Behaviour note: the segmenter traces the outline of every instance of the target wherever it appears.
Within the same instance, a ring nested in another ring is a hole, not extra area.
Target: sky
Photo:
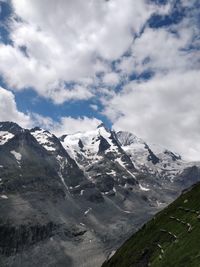
[[[200,0],[194,0],[65,0],[0,0],[0,121],[13,121],[27,128],[38,126],[48,129],[58,135],[93,129],[103,121],[107,127],[117,130],[129,131],[149,142],[159,144],[180,154],[187,160],[200,160],[200,5]]]

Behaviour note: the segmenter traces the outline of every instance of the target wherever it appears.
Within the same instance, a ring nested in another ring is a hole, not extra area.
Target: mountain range
[[[161,210],[174,200],[182,191],[200,180],[200,172],[199,163],[186,162],[178,154],[158,145],[148,143],[131,133],[107,129],[103,124],[91,131],[68,134],[58,137],[48,131],[38,127],[31,129],[24,129],[15,123],[11,122],[0,122],[0,129],[0,266],[18,267],[49,266],[56,266],[60,267],[69,266],[98,267],[134,232]]]

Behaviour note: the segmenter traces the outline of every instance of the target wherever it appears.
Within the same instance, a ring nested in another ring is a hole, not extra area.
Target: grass
[[[200,267],[200,217],[200,192],[200,184],[197,184],[188,191],[184,193],[175,201],[165,209],[159,213],[150,221],[146,224],[136,233],[122,245],[111,259],[103,264],[103,267],[145,267],[149,266],[154,267]]]

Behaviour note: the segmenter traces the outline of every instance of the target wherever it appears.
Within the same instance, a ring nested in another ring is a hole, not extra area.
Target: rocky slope
[[[198,183],[189,190],[184,192],[179,198],[165,209],[159,213],[149,222],[143,225],[141,229],[129,239],[125,243],[108,261],[103,264],[103,267],[133,267],[131,266],[138,267],[140,266],[145,267],[160,267],[173,266],[180,267],[185,266],[189,267],[200,266],[199,240],[200,238],[200,211],[199,206],[200,184]]]
[[[0,266],[26,267],[39,265],[40,266],[100,266],[110,252],[117,247],[133,232],[157,212],[177,197],[182,189],[190,185],[200,179],[199,167],[186,163],[176,154],[149,144],[129,133],[123,132],[117,133],[108,129],[103,125],[89,132],[66,135],[59,138],[47,131],[39,128],[35,128],[30,130],[24,129],[12,122],[1,122],[0,127],[0,239]]]

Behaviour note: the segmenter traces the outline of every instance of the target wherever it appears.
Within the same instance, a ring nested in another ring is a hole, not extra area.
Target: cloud
[[[13,15],[9,23],[9,36],[12,42],[8,44],[0,43],[0,72],[3,76],[8,86],[14,90],[23,90],[24,88],[31,87],[40,95],[47,98],[51,98],[55,103],[61,103],[68,100],[75,99],[87,99],[93,96],[92,88],[98,74],[100,72],[106,73],[111,70],[111,62],[122,56],[130,47],[133,41],[134,34],[138,34],[150,16],[155,12],[168,12],[162,7],[158,8],[156,4],[150,4],[144,0],[137,1],[127,0],[104,1],[60,0],[46,0],[42,1],[38,0],[12,0]],[[109,84],[118,83],[117,74],[105,74],[104,82]],[[74,81],[78,87],[70,88],[66,85]]]
[[[99,108],[98,105],[95,104],[91,104],[90,106],[94,111],[98,111]]]
[[[33,113],[31,115],[32,124],[32,128],[34,126],[38,126],[42,128],[50,131],[56,135],[58,137],[59,137],[65,134],[72,134],[74,133],[88,131],[96,129],[96,127],[102,123],[103,122],[95,118],[91,118],[84,116],[76,118],[70,117],[62,117],[57,121],[55,121],[49,117],[42,116],[41,114]]]
[[[17,103],[16,105],[15,97],[13,93],[1,87],[0,88],[0,121],[11,121],[16,123],[25,128],[31,128],[37,126],[41,126],[45,128],[45,129],[49,129],[54,125],[54,121],[51,118],[42,116],[42,115],[35,113],[28,112],[26,114],[18,110]]]
[[[195,24],[193,27],[189,27],[185,22],[167,29],[165,28],[161,28],[156,29],[150,28],[146,28],[143,33],[140,37],[136,39],[131,48],[131,55],[127,57],[122,57],[117,66],[118,71],[120,71],[129,74],[133,72],[137,73],[141,73],[147,70],[151,70],[155,72],[165,72],[181,70],[188,70],[196,68],[199,68],[199,64],[200,56],[198,55],[196,50],[190,50],[189,48],[193,41],[195,35]]]
[[[56,123],[53,119],[47,116],[44,116],[40,114],[36,113],[31,113],[29,117],[29,118],[31,122],[31,126],[28,128],[37,127],[35,126],[40,127],[46,130],[51,130]]]
[[[18,111],[13,93],[10,92],[1,87],[0,88],[0,121],[13,121],[20,124],[22,126],[26,128],[26,127],[30,127],[31,123],[30,122],[30,117],[27,115],[19,111]]]
[[[59,121],[55,121],[51,118],[37,113],[32,113],[30,112],[26,114],[18,110],[15,100],[15,97],[13,93],[1,87],[0,88],[0,121],[12,121],[17,123],[21,126],[25,128],[31,128],[37,126],[41,127],[54,133],[58,136],[65,134],[74,133],[80,131],[86,131],[95,129],[101,122],[101,121],[95,118],[89,118],[85,116],[76,118],[68,117],[61,117]]]
[[[127,82],[120,92],[116,92],[109,98],[101,100],[105,107],[103,112],[113,123],[113,127],[117,129],[131,131],[150,142],[159,143],[164,146],[182,154],[186,159],[193,160],[200,160],[200,154],[199,136],[200,128],[200,111],[199,113],[200,96],[199,86],[200,80],[200,55],[198,51],[200,44],[198,39],[199,33],[198,25],[195,20],[194,11],[192,17],[190,12],[180,23],[169,27],[155,28],[146,27],[141,35],[133,42],[129,54],[122,57],[116,65],[117,71],[124,75],[135,75],[136,77],[146,72],[152,72],[154,76],[149,79],[138,79]],[[189,2],[184,4],[189,5]]]
[[[181,2],[182,6],[187,7],[192,7],[196,4],[194,3],[197,3],[198,0],[181,0]]]
[[[148,81],[139,82],[135,81],[129,83],[124,89],[122,93],[118,94],[111,100],[104,112],[113,122],[113,128],[119,130],[127,130],[134,133],[150,142],[161,144],[181,154],[186,158],[192,160],[198,160],[200,157],[200,146],[199,142],[200,124],[200,111],[199,107],[200,103],[200,93],[199,88],[200,78],[199,71],[195,70],[184,73],[171,73],[167,75],[158,75]]]
[[[93,130],[100,124],[101,124],[101,121],[95,118],[89,118],[84,116],[82,117],[75,118],[69,117],[63,117],[61,118],[59,123],[53,125],[52,132],[53,132],[58,136],[60,136],[64,134],[70,134],[78,132],[82,132],[86,131]]]
[[[76,84],[73,88],[69,89],[67,89],[62,85],[56,89],[54,87],[54,89],[49,91],[49,97],[54,100],[54,103],[57,104],[62,104],[65,99],[65,101],[70,100],[86,100],[92,98],[94,95],[88,88],[81,85]]]
[[[103,78],[103,83],[108,86],[114,86],[118,84],[120,80],[119,74],[115,73],[116,72],[112,72],[110,73],[106,73]]]

